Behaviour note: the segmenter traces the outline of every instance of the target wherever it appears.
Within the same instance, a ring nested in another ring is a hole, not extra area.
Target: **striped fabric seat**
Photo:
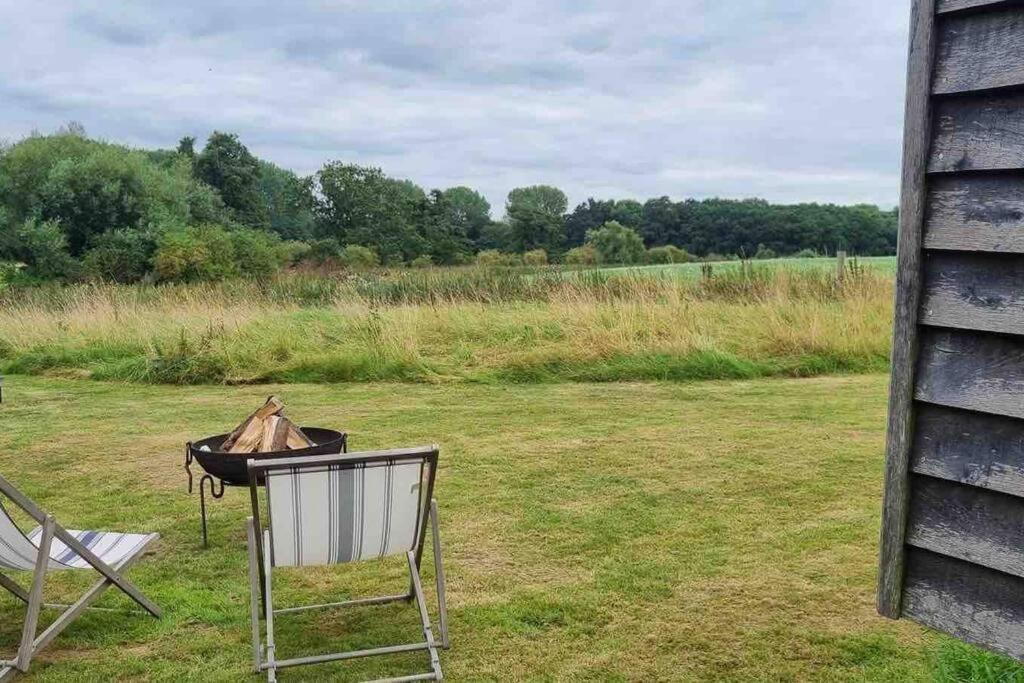
[[[353,465],[334,464],[319,468],[293,468],[268,472],[266,477],[269,513],[272,564],[277,567],[329,565],[406,553],[416,548],[425,509],[422,490],[425,466],[424,461],[360,463]]]
[[[35,567],[42,530],[41,525],[25,536],[0,503],[0,569],[32,571]],[[69,530],[67,531],[108,565],[116,565],[126,558],[132,556],[148,539],[149,535],[125,533]],[[51,542],[49,570],[77,569],[87,569],[92,566],[57,538]]]
[[[7,681],[19,672],[27,672],[34,657],[61,632],[94,603],[108,588],[115,587],[157,619],[161,616],[161,609],[124,577],[123,572],[144,553],[147,547],[159,539],[159,534],[134,534],[110,532],[72,531],[65,528],[4,478],[0,475],[0,587],[24,603],[26,608],[19,648],[15,659],[0,661],[0,682]],[[51,570],[80,570],[95,571],[101,575],[98,581],[71,605],[43,604],[44,586],[47,575]],[[26,535],[10,515],[4,505],[6,499],[41,526]],[[43,607],[61,607],[66,610],[50,622],[43,633],[37,635],[40,613]],[[33,573],[31,587],[27,590],[6,574],[8,570],[29,571]]]
[[[105,563],[112,566],[118,565],[122,560],[133,555],[149,538],[146,534],[94,531],[67,530],[68,532]],[[53,540],[50,551],[51,569],[87,569],[92,566],[84,559],[58,539]],[[37,542],[42,533],[42,528],[40,527],[29,534],[29,538],[33,543]]]

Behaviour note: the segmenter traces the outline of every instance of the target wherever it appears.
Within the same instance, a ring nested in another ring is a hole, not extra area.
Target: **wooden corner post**
[[[890,618],[906,617],[971,642],[1024,660],[1024,4],[1007,0],[913,0],[912,7],[905,119],[899,244],[877,604],[879,613]]]

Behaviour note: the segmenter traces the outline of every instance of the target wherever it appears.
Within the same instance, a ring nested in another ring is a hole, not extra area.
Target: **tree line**
[[[426,190],[410,181],[388,177],[382,170],[333,160],[307,178],[255,157],[234,133],[213,132],[199,150],[193,137],[182,138],[175,149],[139,150],[88,138],[80,126],[72,124],[52,135],[33,135],[0,149],[0,267],[28,279],[193,280],[263,274],[294,264],[369,266],[547,263],[671,263],[697,258],[759,257],[832,252],[839,249],[863,255],[895,253],[897,213],[869,205],[775,205],[762,200],[695,199],[603,200],[590,198],[570,211],[566,196],[559,188],[543,185],[515,188],[509,193],[499,220],[483,195],[468,186]]]

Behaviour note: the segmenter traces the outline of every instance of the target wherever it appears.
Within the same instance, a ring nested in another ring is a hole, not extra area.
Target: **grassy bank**
[[[129,575],[167,610],[164,620],[100,612],[84,616],[46,651],[25,681],[247,680],[249,662],[244,492],[230,490],[211,506],[211,549],[200,550],[197,497],[186,495],[180,453],[184,440],[225,430],[271,390],[283,396],[292,415],[306,423],[347,428],[356,449],[437,442],[443,447],[438,484],[454,647],[442,655],[446,675],[453,681],[530,680],[591,681],[1022,681],[1020,667],[905,622],[890,622],[874,614],[874,589],[882,471],[886,380],[882,374],[857,377],[686,384],[646,383],[494,386],[365,384],[336,386],[212,387],[131,386],[37,378],[9,378],[0,410],[0,472],[75,527],[155,531],[164,535],[155,552],[132,569]],[[279,618],[279,654],[288,656],[416,639],[416,610],[404,604]],[[283,576],[274,588],[283,604],[327,602],[350,596],[396,592],[404,586],[400,565],[387,564],[383,575],[373,564]],[[420,670],[422,654],[294,670],[287,680],[359,680]],[[22,605],[0,594],[0,657],[7,657],[17,642]],[[66,600],[87,578],[59,575],[48,586],[48,600]],[[125,605],[111,594],[103,606]]]
[[[658,273],[556,272],[507,272],[470,269],[359,275],[342,278],[290,276],[263,283],[243,282],[162,287],[89,286],[13,291],[0,294],[0,372],[162,383],[405,381],[412,382],[474,381],[489,382],[606,381],[653,379],[680,380],[812,375],[886,369],[891,309],[891,284],[888,277],[867,268],[854,272],[839,286],[827,269],[795,270],[763,266],[725,271],[709,278],[691,280]]]

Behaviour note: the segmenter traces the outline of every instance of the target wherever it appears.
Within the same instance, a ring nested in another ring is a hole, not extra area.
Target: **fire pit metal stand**
[[[199,487],[202,538],[204,548],[208,547],[207,487],[212,499],[221,499],[224,495],[226,486],[249,487],[248,471],[244,464],[249,458],[298,457],[312,455],[347,452],[347,433],[314,428],[302,428],[305,432],[315,439],[320,438],[320,444],[314,447],[278,452],[245,454],[228,454],[209,450],[202,452],[200,448],[211,443],[221,443],[228,435],[221,435],[186,444],[184,465],[188,478],[188,493],[192,494],[194,490],[194,475],[191,468],[194,461],[197,461],[203,473],[199,480]],[[215,470],[222,476],[205,471],[215,465],[221,466]],[[229,464],[228,468],[224,469],[223,464]],[[263,482],[259,480],[258,485],[262,486]],[[223,456],[229,458],[225,463]]]

